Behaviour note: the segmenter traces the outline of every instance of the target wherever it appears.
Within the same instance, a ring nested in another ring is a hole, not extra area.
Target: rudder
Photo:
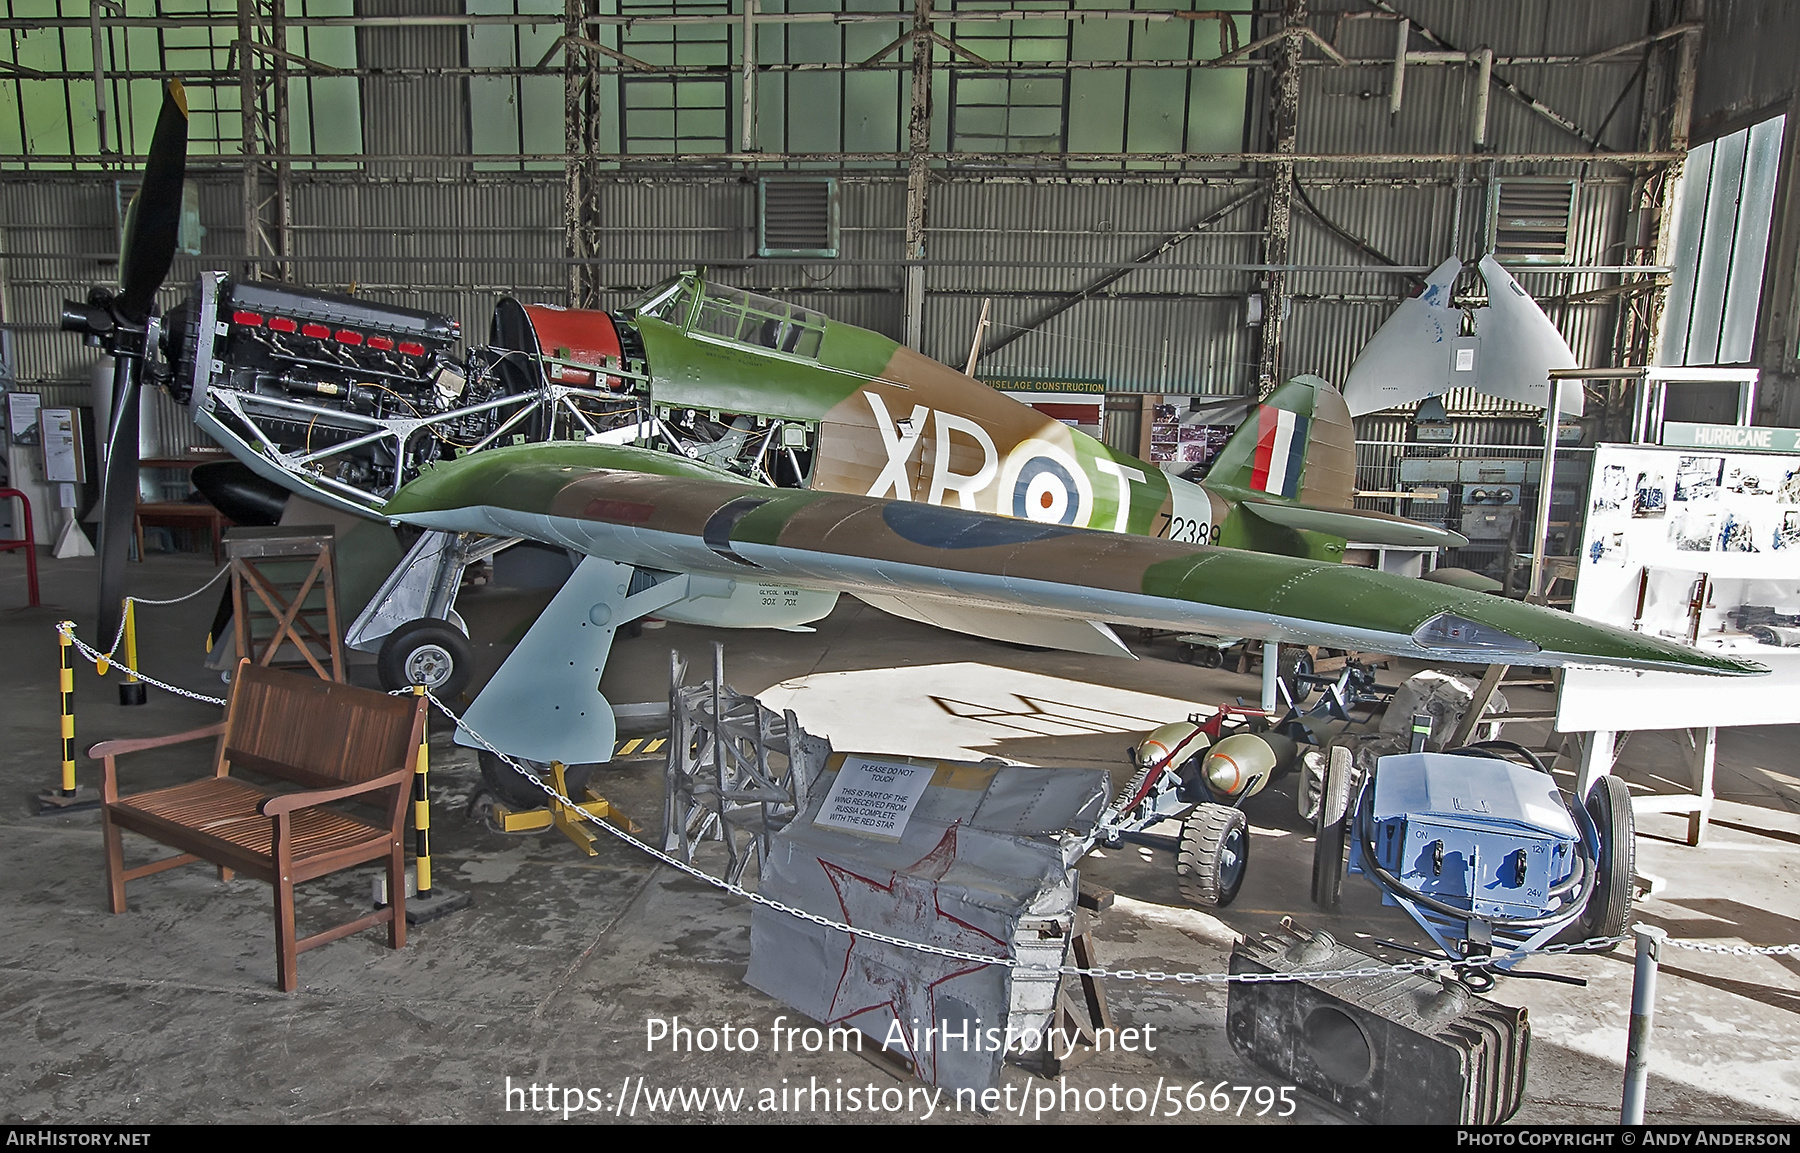
[[[1204,481],[1209,489],[1232,489],[1261,499],[1286,501],[1323,508],[1350,508],[1353,501],[1355,470],[1354,434],[1349,411],[1340,393],[1328,382],[1315,375],[1300,375],[1280,386],[1253,412],[1222,449]]]

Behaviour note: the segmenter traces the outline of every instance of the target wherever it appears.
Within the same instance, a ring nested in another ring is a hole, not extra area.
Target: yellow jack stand
[[[501,831],[508,833],[531,832],[554,826],[591,857],[597,854],[596,843],[599,837],[585,817],[575,815],[574,809],[593,818],[605,820],[634,835],[644,830],[589,786],[586,791],[590,801],[571,806],[551,797],[547,808],[519,812],[497,803],[494,809],[494,818]],[[559,795],[568,796],[564,764],[553,761],[550,766],[551,783]]]

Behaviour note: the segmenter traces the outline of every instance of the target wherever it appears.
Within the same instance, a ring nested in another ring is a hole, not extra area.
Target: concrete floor
[[[503,836],[465,815],[480,774],[440,723],[431,744],[437,882],[473,895],[472,908],[413,930],[406,950],[391,953],[373,931],[303,955],[297,994],[275,991],[269,889],[194,866],[133,883],[128,915],[105,912],[98,814],[36,816],[32,796],[58,779],[55,621],[72,616],[91,640],[94,561],[43,562],[48,607],[24,610],[22,557],[0,555],[0,741],[0,1023],[0,1119],[9,1122],[499,1121],[537,1117],[507,1084],[592,1088],[609,1111],[622,1088],[746,1088],[751,1111],[765,1089],[906,1085],[852,1054],[646,1053],[646,1018],[768,1029],[788,1010],[741,982],[749,954],[748,907],[612,841],[588,859],[557,833]],[[1140,732],[1202,704],[1257,694],[1253,680],[1178,664],[1153,647],[1137,662],[1015,650],[898,621],[847,599],[815,634],[725,633],[728,681],[847,749],[1125,769],[1124,750]],[[1684,818],[1651,815],[1639,822],[1638,863],[1667,886],[1640,905],[1641,919],[1681,937],[1728,945],[1800,942],[1800,779],[1793,727],[1722,732],[1714,829],[1705,849],[1683,844]],[[1662,971],[1648,1109],[1652,1122],[1800,1121],[1800,960],[1670,951]],[[1291,778],[1247,806],[1254,832],[1251,871],[1236,904],[1206,913],[1181,903],[1168,852],[1135,847],[1092,853],[1082,875],[1120,895],[1097,934],[1101,964],[1145,970],[1223,972],[1233,935],[1274,928],[1285,915],[1353,942],[1420,939],[1408,920],[1351,877],[1339,915],[1316,915],[1308,901],[1311,836],[1294,815]],[[1617,1119],[1631,979],[1630,954],[1535,961],[1530,967],[1587,978],[1587,987],[1506,979],[1494,997],[1530,1009],[1534,1040],[1523,1122],[1610,1124]],[[1119,1025],[1155,1025],[1157,1053],[1101,1055],[1068,1075],[1075,1087],[1272,1086],[1275,1078],[1237,1059],[1224,1037],[1225,993],[1217,988],[1113,980],[1106,989]],[[147,707],[127,710],[85,663],[77,673],[77,743],[182,730],[214,720],[218,710],[153,690]],[[223,692],[199,651],[217,599],[142,610],[145,670],[201,692]],[[714,633],[671,625],[618,646],[604,685],[615,702],[665,700],[669,648],[705,667]],[[483,660],[496,663],[541,596],[493,589],[463,599]],[[656,837],[661,809],[661,761],[640,759],[604,771],[598,786]],[[138,596],[177,596],[213,575],[209,557],[154,554],[131,574]],[[1636,792],[1667,788],[1677,750],[1668,738],[1644,733],[1626,746],[1623,774]],[[353,873],[302,890],[301,921],[369,899],[369,874]],[[195,762],[148,753],[126,770],[146,784],[192,772]],[[781,1109],[732,1113],[729,1120],[867,1120],[847,1111]],[[639,1101],[639,1120],[727,1120],[716,1106],[652,1113]],[[1332,1122],[1342,1115],[1302,1095],[1293,1121]],[[932,1121],[995,1124],[1017,1118],[939,1111]],[[1047,1084],[1009,1067],[1004,1082],[1015,1093]],[[1053,1112],[1045,1120],[1131,1120],[1131,1116]],[[147,861],[157,850],[128,836],[127,857]]]

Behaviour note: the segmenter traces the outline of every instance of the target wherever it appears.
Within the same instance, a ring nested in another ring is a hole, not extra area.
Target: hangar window
[[[1181,19],[1070,21],[1066,6],[1043,0],[975,0],[959,10],[1039,8],[1066,18],[963,23],[954,27],[955,44],[998,68],[989,69],[959,53],[948,56],[951,148],[959,152],[1039,154],[1063,151],[1157,153],[1237,151],[1244,144],[1247,70],[1182,67],[1186,62],[1213,59],[1248,42],[1251,18],[1248,0],[1132,0],[1108,6],[1186,15]],[[1182,161],[1124,161],[1126,168],[1178,168]],[[1122,167],[1119,162],[1069,162],[1070,167]],[[1110,62],[1142,63],[1141,67],[1109,67]]]
[[[470,140],[473,154],[562,154],[565,149],[563,121],[564,87],[560,71],[535,75],[477,74],[469,76]],[[564,30],[560,24],[472,24],[467,31],[467,60],[472,68],[510,69],[534,67],[552,52]],[[478,16],[561,15],[564,11],[563,0],[467,0],[467,13]],[[477,162],[476,170],[562,169],[558,161],[524,162]]]
[[[1028,70],[1031,64],[1061,64],[1068,60],[1072,24],[1064,18],[964,24],[956,26],[955,43],[971,56],[956,55],[951,61],[951,127],[954,151],[982,153],[1042,153],[1062,150],[1067,114],[1068,86],[1064,72]],[[984,71],[970,56],[995,64],[1023,65],[1019,70]]]
[[[1680,181],[1672,243],[1674,272],[1663,319],[1659,359],[1664,364],[1697,366],[1747,363],[1751,358],[1769,236],[1785,118],[1778,116],[1690,150]]]
[[[90,24],[90,0],[0,0],[0,16],[20,24],[0,31],[0,167],[31,170],[101,168],[101,154],[140,157],[147,151],[161,105],[164,77],[183,77],[189,106],[189,155],[240,155],[243,147],[242,95],[232,44],[238,39],[237,0],[129,0],[121,16]],[[353,154],[362,150],[357,79],[294,67],[288,86],[288,113],[293,151]],[[354,28],[289,27],[285,51],[335,68],[353,68],[357,60]],[[288,0],[288,12],[296,16],[353,16],[353,0]],[[78,19],[79,25],[30,28],[32,18]],[[272,90],[266,86],[258,90],[264,116],[273,120]],[[97,93],[91,77],[97,69],[104,77]]]
[[[728,152],[730,73],[732,62],[732,4],[724,0],[684,0],[678,6],[666,0],[619,0],[619,13],[624,16],[666,15],[709,16],[715,19],[693,24],[645,24],[629,26],[621,37],[620,51],[651,65],[710,70],[706,72],[651,76],[628,69],[619,75],[623,153],[649,155],[711,154]]]

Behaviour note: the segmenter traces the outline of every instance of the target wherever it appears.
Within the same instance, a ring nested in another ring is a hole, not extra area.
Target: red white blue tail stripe
[[[1254,458],[1251,487],[1278,497],[1291,498],[1297,494],[1305,456],[1309,418],[1287,410],[1266,406],[1259,410],[1258,438]]]

